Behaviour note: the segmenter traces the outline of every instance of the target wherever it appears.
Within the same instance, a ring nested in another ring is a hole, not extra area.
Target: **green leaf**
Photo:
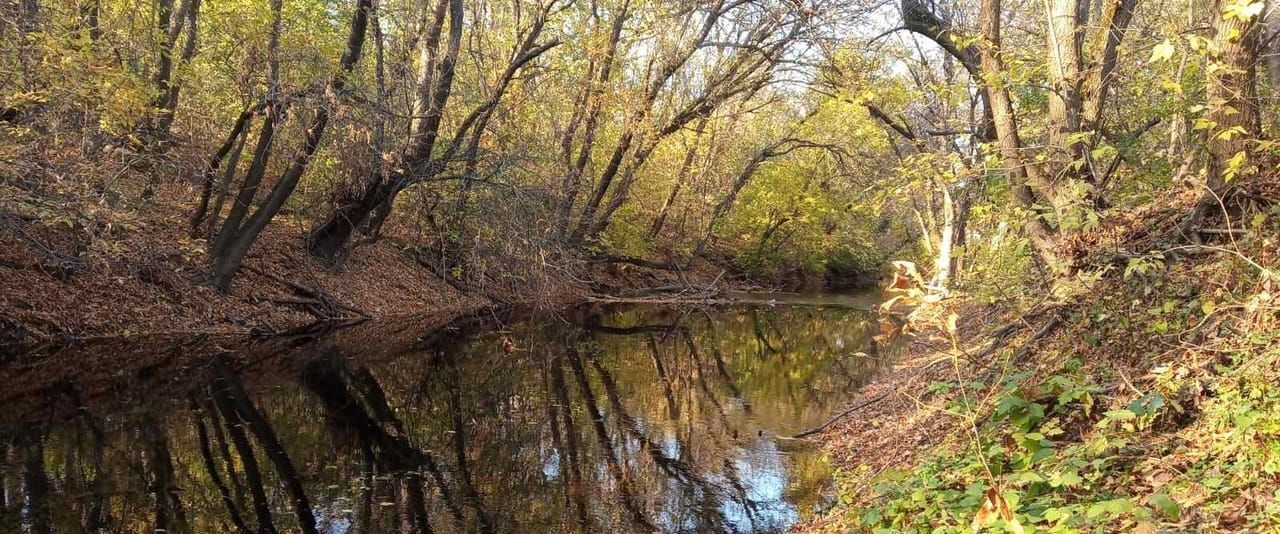
[[[1180,507],[1176,501],[1166,494],[1160,493],[1150,495],[1146,501],[1157,508],[1167,517],[1173,521],[1179,521],[1180,511]]]
[[[1068,471],[1063,473],[1052,475],[1049,481],[1050,485],[1054,487],[1071,487],[1079,485],[1084,481],[1075,471]]]
[[[1104,415],[1106,418],[1119,421],[1130,420],[1136,418],[1136,414],[1132,411],[1127,409],[1120,409],[1116,410],[1109,410]]]
[[[1087,518],[1097,518],[1104,515],[1111,517],[1115,517],[1133,510],[1134,506],[1131,500],[1127,498],[1119,498],[1096,503],[1090,506],[1086,513]]]

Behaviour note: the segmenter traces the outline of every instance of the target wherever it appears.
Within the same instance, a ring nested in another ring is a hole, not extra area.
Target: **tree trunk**
[[[983,36],[987,42],[979,48],[983,83],[987,88],[991,102],[994,126],[1000,155],[1013,190],[1013,196],[1018,207],[1033,212],[1027,228],[1033,249],[1039,261],[1057,275],[1065,275],[1071,269],[1059,257],[1056,251],[1057,239],[1056,231],[1034,211],[1036,196],[1031,184],[1038,185],[1043,192],[1051,187],[1042,175],[1040,168],[1032,164],[1026,164],[1022,158],[1022,142],[1019,136],[1012,100],[1002,78],[1004,71],[1000,48],[1000,0],[983,0],[980,12],[980,23]]]
[[[302,146],[261,207],[241,226],[231,226],[232,232],[224,224],[224,232],[230,235],[219,235],[219,241],[225,245],[216,251],[212,277],[213,284],[224,292],[229,292],[231,280],[238,270],[249,248],[291,195],[320,143],[330,118],[329,107],[322,104],[315,112],[311,123],[306,132]],[[339,63],[339,71],[329,82],[328,93],[335,96],[343,92],[346,82],[345,78],[353,69],[361,55],[373,0],[359,0],[351,20],[347,44]],[[235,206],[243,210],[248,208],[247,204]],[[264,127],[264,135],[268,134]]]
[[[1049,48],[1048,53],[1049,76],[1051,89],[1048,93],[1048,100],[1050,159],[1054,167],[1068,172],[1068,176],[1079,176],[1085,167],[1072,164],[1081,158],[1083,142],[1079,135],[1081,123],[1081,102],[1079,92],[1083,35],[1088,3],[1081,0],[1051,0],[1048,29]]]
[[[243,147],[248,128],[248,123],[254,114],[253,108],[244,111],[239,115],[228,137],[213,156],[209,160],[201,177],[201,194],[197,207],[193,212],[190,218],[191,233],[193,237],[197,234],[199,226],[207,217],[208,204],[214,189],[214,179],[223,160],[234,147],[238,158],[239,148]],[[227,185],[224,180],[223,188],[219,192],[220,199],[224,196]],[[228,173],[234,173],[234,164],[230,164]],[[221,206],[219,202],[218,210],[215,210],[215,217]]]
[[[696,246],[686,266],[686,271],[703,254],[719,223],[732,207],[738,195],[763,164],[767,160],[775,155],[773,151],[774,146],[761,151],[753,157],[736,177],[727,195],[717,204],[712,213],[706,229],[702,237]]]
[[[558,217],[558,233],[562,239],[570,236],[570,230],[572,213],[586,167],[590,161],[602,110],[605,90],[610,78],[613,64],[621,38],[621,33],[627,18],[628,1],[612,21],[607,51],[601,59],[597,78],[592,81],[589,70],[584,80],[588,109],[578,156],[572,167],[568,168],[563,182]],[[563,144],[566,151],[571,147],[573,137],[567,136]],[[566,164],[569,159],[566,153]]]
[[[1264,55],[1266,63],[1267,80],[1274,95],[1280,91],[1280,6],[1272,1],[1268,7],[1263,34],[1261,38],[1265,46],[1260,48],[1260,52]]]
[[[463,8],[461,0],[440,0],[435,7],[435,22],[428,29],[420,54],[422,62],[434,65],[443,26],[443,8],[447,7],[450,28],[445,54],[439,61],[438,77],[434,75],[433,67],[424,66],[422,76],[419,81],[411,137],[402,154],[397,169],[388,175],[378,175],[368,182],[360,195],[341,204],[319,225],[308,234],[308,249],[313,256],[331,264],[335,262],[357,228],[364,224],[375,210],[389,212],[397,195],[411,182],[433,176],[442,169],[430,159],[439,134],[444,109],[450,96],[463,29]]]
[[[946,294],[951,277],[953,264],[953,246],[955,242],[956,213],[951,192],[947,186],[941,188],[942,194],[942,222],[939,233],[939,240],[934,265],[934,274],[930,282],[931,289]]]
[[[695,135],[686,150],[686,154],[676,175],[674,185],[663,203],[655,220],[650,229],[649,234],[650,239],[656,238],[660,233],[664,225],[670,209],[684,185],[696,156],[699,143],[710,119],[703,117],[695,128]]]
[[[1216,0],[1213,4],[1213,23],[1214,35],[1206,78],[1209,127],[1205,131],[1208,150],[1207,173],[1204,193],[1184,225],[1188,229],[1198,223],[1199,219],[1218,207],[1229,182],[1251,174],[1254,166],[1252,148],[1261,131],[1257,100],[1256,77],[1258,50],[1259,21],[1257,16],[1246,17],[1235,12],[1228,0]]]
[[[179,19],[173,22],[167,52],[164,56],[167,60],[164,81],[156,87],[161,90],[158,102],[159,114],[155,128],[157,134],[163,139],[168,137],[175,117],[179,99],[180,84],[174,71],[171,59],[172,47],[176,45],[179,33],[185,20],[186,38],[179,60],[179,64],[189,63],[194,56],[197,49],[198,28],[197,19],[200,7],[200,0],[188,0],[181,11]]]
[[[1214,43],[1209,61],[1217,68],[1209,68],[1207,79],[1207,100],[1210,104],[1208,120],[1214,125],[1209,130],[1207,143],[1209,155],[1207,185],[1211,191],[1218,192],[1243,169],[1240,165],[1233,165],[1232,158],[1250,156],[1251,145],[1260,133],[1256,85],[1256,71],[1258,51],[1258,21],[1256,16],[1245,20],[1227,13],[1230,4],[1225,0],[1216,0],[1214,4]],[[1243,166],[1252,164],[1246,160]]]

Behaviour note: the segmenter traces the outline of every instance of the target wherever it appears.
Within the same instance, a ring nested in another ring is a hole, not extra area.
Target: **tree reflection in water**
[[[821,422],[888,356],[872,345],[867,314],[848,310],[797,307],[706,310],[650,308],[584,309],[566,316],[523,320],[472,335],[476,323],[394,343],[396,350],[370,355],[368,345],[337,337],[306,335],[289,341],[287,350],[236,349],[186,342],[181,350],[197,364],[181,376],[160,376],[146,369],[83,391],[71,381],[42,389],[29,404],[43,407],[0,424],[0,523],[31,532],[124,531],[211,532],[392,532],[687,531],[764,532],[781,530],[828,503],[829,473],[816,450],[780,437]]]

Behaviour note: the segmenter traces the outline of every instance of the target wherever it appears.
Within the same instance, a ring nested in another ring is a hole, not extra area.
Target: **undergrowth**
[[[844,516],[847,530],[877,532],[1093,532],[1280,531],[1280,387],[1280,333],[1275,294],[1275,223],[1256,219],[1250,232],[1208,254],[1177,260],[1162,252],[1141,255],[1096,276],[1068,302],[1061,327],[1030,347],[1012,343],[980,363],[955,339],[954,326],[934,325],[939,332],[950,332],[955,349],[937,361],[955,366],[954,379],[933,382],[919,398],[942,399],[919,403],[955,424],[951,437],[925,451],[913,464],[873,475],[861,467],[841,474],[841,500],[855,510]]]

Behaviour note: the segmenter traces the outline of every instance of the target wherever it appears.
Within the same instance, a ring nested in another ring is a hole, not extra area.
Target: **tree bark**
[[[193,237],[197,234],[198,228],[207,216],[209,201],[214,189],[214,180],[218,170],[224,160],[234,147],[242,147],[247,133],[249,120],[253,117],[255,109],[246,109],[238,117],[230,133],[227,138],[207,163],[201,177],[201,193],[197,207],[193,212],[190,218],[191,233]],[[226,184],[223,184],[224,191],[219,191],[220,197],[225,193]],[[230,165],[231,172],[234,172],[234,165]],[[217,214],[215,209],[215,219]]]
[[[441,125],[444,109],[450,96],[463,29],[463,8],[461,0],[438,0],[434,13],[434,22],[428,29],[420,54],[424,66],[417,88],[414,117],[411,123],[411,134],[397,164],[389,174],[373,176],[358,196],[341,204],[319,225],[308,234],[308,249],[313,256],[331,265],[335,262],[357,228],[364,224],[375,210],[379,211],[376,227],[390,210],[398,193],[411,182],[432,176],[442,170],[431,158]],[[449,34],[444,56],[439,60],[437,77],[435,64],[446,13],[449,18]]]
[[[1081,116],[1081,102],[1079,92],[1082,50],[1087,3],[1081,0],[1052,0],[1049,13],[1048,36],[1049,42],[1048,59],[1050,88],[1048,99],[1050,158],[1056,168],[1067,170],[1083,168],[1072,164],[1081,156],[1082,141],[1076,134],[1080,132]],[[1070,172],[1076,176],[1080,172]]]
[[[1206,80],[1209,109],[1207,118],[1211,126],[1205,130],[1208,152],[1207,173],[1204,193],[1184,225],[1187,229],[1197,223],[1202,216],[1217,208],[1229,182],[1250,174],[1253,164],[1253,144],[1261,132],[1257,98],[1256,79],[1259,39],[1259,21],[1257,16],[1245,16],[1232,10],[1229,0],[1214,0],[1213,5],[1213,26],[1214,34]]]

